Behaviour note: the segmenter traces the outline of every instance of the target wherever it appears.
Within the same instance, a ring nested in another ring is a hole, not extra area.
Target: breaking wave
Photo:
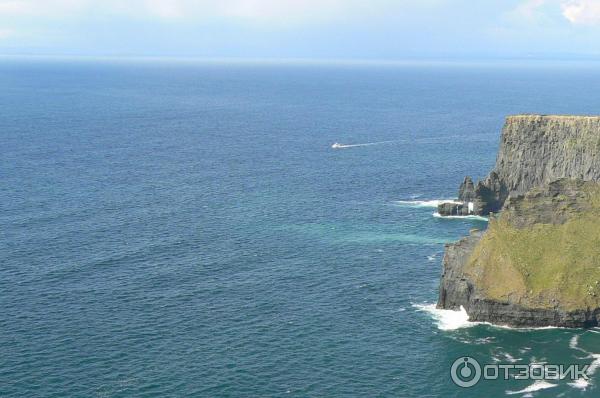
[[[590,377],[595,373],[600,366],[600,354],[591,352],[579,347],[579,339],[580,335],[576,335],[571,338],[569,344],[569,348],[587,354],[587,358],[593,359],[587,370],[586,374]],[[585,390],[590,386],[592,380],[587,380],[580,378],[571,383],[568,383],[568,385],[574,388]]]
[[[469,317],[465,309],[461,305],[460,310],[449,310],[436,308],[436,304],[413,304],[412,306],[418,310],[430,314],[435,321],[439,329],[447,331],[452,330],[480,325],[485,325],[489,327],[519,331],[523,332],[554,329],[562,329],[559,327],[552,326],[534,327],[515,327],[503,325],[498,325],[487,322],[473,321],[469,321]],[[600,367],[600,355],[598,355],[599,359],[597,367]]]
[[[457,311],[441,309],[436,308],[436,304],[412,304],[419,311],[428,312],[436,322],[438,329],[446,331],[455,330],[474,326],[480,324],[477,322],[472,322],[468,320],[469,317],[465,309],[461,305],[461,309]]]
[[[545,389],[556,387],[558,386],[557,384],[553,384],[548,382],[544,380],[537,380],[531,385],[521,390],[515,391],[506,391],[506,394],[511,395],[521,394],[525,394],[534,392]]]

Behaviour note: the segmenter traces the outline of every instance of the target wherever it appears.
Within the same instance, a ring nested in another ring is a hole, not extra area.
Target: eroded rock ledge
[[[547,184],[560,178],[571,178],[594,181],[600,179],[600,116],[518,115],[507,117],[502,132],[499,152],[495,166],[488,176],[475,184],[470,177],[466,177],[459,189],[459,198],[464,204],[451,206],[442,204],[438,210],[441,215],[462,215],[471,214],[487,216],[490,212],[499,212],[508,196],[524,194],[533,188]],[[471,202],[471,212],[467,210]]]

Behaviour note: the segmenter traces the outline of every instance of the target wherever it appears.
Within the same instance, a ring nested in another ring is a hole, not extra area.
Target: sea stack
[[[600,324],[600,205],[600,116],[583,116],[516,115],[508,117],[502,132],[500,147],[495,167],[485,179],[475,183],[467,176],[459,187],[459,200],[464,204],[453,204],[454,208],[439,206],[440,214],[464,214],[491,215],[487,231],[474,231],[461,241],[446,246],[438,303],[438,308],[449,309],[465,308],[471,320],[520,327],[559,326],[570,327],[592,327]]]

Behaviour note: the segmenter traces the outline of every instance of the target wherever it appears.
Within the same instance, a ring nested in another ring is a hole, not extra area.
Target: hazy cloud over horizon
[[[568,54],[587,56],[600,56],[600,0],[496,0],[481,2],[461,0],[372,0],[368,2],[354,0],[130,0],[0,0],[0,53],[7,54],[141,56],[355,58],[401,59],[419,57],[503,57],[536,55],[553,57]]]

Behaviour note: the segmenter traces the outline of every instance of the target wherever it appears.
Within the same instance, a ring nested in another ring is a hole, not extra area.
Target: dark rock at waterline
[[[536,187],[544,185],[561,178],[580,179],[586,181],[600,181],[600,117],[596,116],[523,115],[508,116],[502,131],[499,153],[494,168],[486,178],[474,184],[470,177],[466,177],[459,188],[459,200],[465,202],[473,202],[473,214],[486,216],[490,213],[500,211],[506,199],[512,195],[521,195]]]
[[[442,216],[463,216],[469,214],[468,208],[468,204],[462,203],[446,202],[448,203],[442,203],[438,205],[438,213]]]
[[[473,230],[469,236],[454,244],[446,245],[437,308],[456,310],[463,306],[471,320],[518,327],[539,327],[550,326],[573,327],[594,327],[600,324],[600,271],[597,266],[600,261],[600,253],[596,242],[600,240],[600,230],[596,227],[600,222],[600,183],[573,179],[561,179],[534,189],[525,194],[509,197],[500,215],[491,219],[490,231]]]
[[[565,327],[591,327],[600,325],[600,251],[597,244],[600,240],[600,185],[595,183],[600,181],[600,116],[587,116],[516,115],[507,117],[502,133],[499,152],[495,166],[486,178],[476,183],[466,176],[458,190],[459,203],[442,203],[437,211],[444,216],[473,214],[487,216],[491,213],[501,214],[490,218],[490,232],[473,231],[468,237],[446,247],[439,293],[438,308],[456,310],[463,306],[471,320],[520,327],[560,326]]]
[[[442,309],[457,310],[463,307],[469,316],[469,321],[480,322],[487,322],[498,325],[505,325],[515,327],[544,327],[548,326],[569,327],[594,327],[600,325],[600,308],[565,311],[557,307],[553,308],[530,308],[511,302],[503,302],[486,297],[464,272],[464,268],[473,250],[483,235],[483,231],[473,231],[471,235],[454,244],[447,245],[443,263],[443,270],[437,307]]]

